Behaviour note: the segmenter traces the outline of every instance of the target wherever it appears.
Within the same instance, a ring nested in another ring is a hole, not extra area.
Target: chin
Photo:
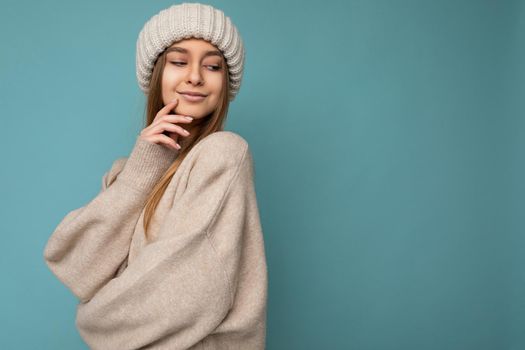
[[[184,101],[180,100],[176,107],[177,111],[178,109],[186,111],[190,111],[204,115],[211,113],[214,109],[209,103],[191,103]]]

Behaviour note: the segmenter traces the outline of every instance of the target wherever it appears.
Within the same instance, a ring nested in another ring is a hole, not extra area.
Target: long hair
[[[193,146],[205,137],[217,131],[222,131],[226,120],[229,104],[229,74],[225,59],[223,57],[225,76],[222,91],[217,108],[207,116],[192,121],[192,127],[195,128],[189,136],[179,136],[178,143],[182,146],[175,160],[151,191],[146,201],[143,225],[145,234],[145,238],[147,242],[152,238],[148,232],[149,225],[151,221],[156,208],[162,196],[179,166]],[[164,107],[162,96],[162,78],[166,60],[166,50],[159,55],[153,69],[150,84],[145,113],[145,127],[150,126],[159,110]]]

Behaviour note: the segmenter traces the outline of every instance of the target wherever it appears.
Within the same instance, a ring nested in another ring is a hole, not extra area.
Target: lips
[[[183,93],[179,93],[182,97],[185,100],[189,102],[198,102],[203,101],[206,97],[207,96],[197,95],[192,95]]]
[[[190,91],[182,91],[178,93],[183,94],[194,96],[200,96],[205,97],[206,95],[202,93]]]

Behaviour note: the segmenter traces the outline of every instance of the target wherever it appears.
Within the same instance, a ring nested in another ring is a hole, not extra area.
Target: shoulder
[[[245,159],[248,152],[250,152],[248,143],[246,139],[237,133],[230,131],[217,131],[207,136],[201,140],[195,145],[196,159],[209,161],[209,162],[233,165],[237,165]]]
[[[207,136],[199,142],[203,148],[214,148],[216,149],[233,151],[234,152],[240,150],[244,151],[248,146],[247,140],[240,135],[234,132],[230,131],[217,131]]]

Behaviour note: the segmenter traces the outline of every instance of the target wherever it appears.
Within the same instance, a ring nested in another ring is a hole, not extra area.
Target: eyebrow
[[[180,47],[175,47],[177,46],[173,47],[169,47],[166,51],[166,54],[173,51],[184,53],[186,54],[189,53],[187,49]],[[222,57],[222,53],[220,51],[214,50],[210,50],[212,51],[206,51],[204,55],[204,57],[211,56],[217,56]]]

